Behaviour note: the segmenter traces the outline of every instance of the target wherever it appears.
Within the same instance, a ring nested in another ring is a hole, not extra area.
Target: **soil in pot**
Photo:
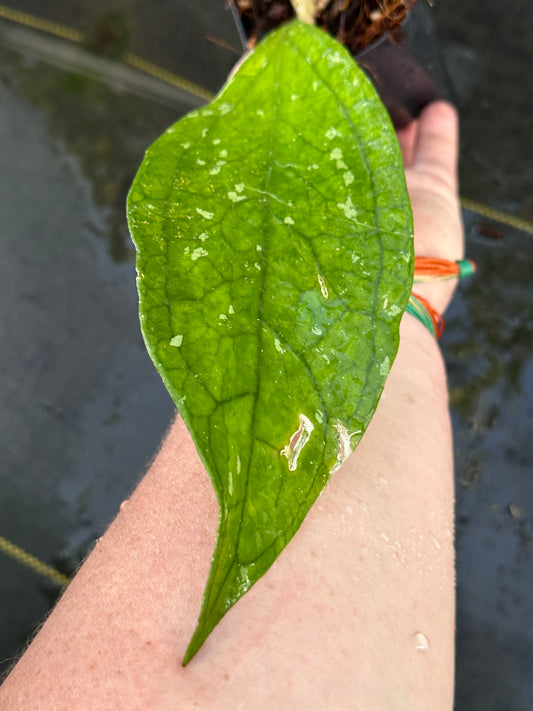
[[[386,34],[392,39],[401,37],[400,25],[410,8],[415,4],[416,0],[317,0],[315,17],[317,25],[328,32],[347,47],[353,55],[358,53],[379,37]],[[296,16],[290,0],[232,0],[239,14],[251,48],[266,33]]]

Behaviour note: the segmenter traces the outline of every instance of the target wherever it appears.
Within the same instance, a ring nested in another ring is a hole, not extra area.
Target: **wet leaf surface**
[[[400,154],[390,121],[376,94],[345,49],[319,29],[294,21],[273,33],[254,50],[213,102],[173,125],[149,150],[130,191],[128,205],[130,228],[136,245],[141,326],[148,350],[189,429],[213,483],[220,506],[218,537],[198,625],[184,659],[186,664],[229,608],[263,575],[295,533],[318,494],[359,441],[374,412],[398,346],[398,327],[412,284],[412,221]]]

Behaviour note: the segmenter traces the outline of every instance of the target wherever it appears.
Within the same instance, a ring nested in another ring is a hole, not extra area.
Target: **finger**
[[[419,172],[440,178],[453,188],[456,184],[458,143],[458,117],[456,111],[450,104],[443,102],[435,102],[426,107],[421,114],[418,123],[418,130],[413,151],[412,168]]]
[[[413,158],[413,153],[416,139],[417,127],[417,121],[415,120],[405,127],[397,131],[397,137],[400,147],[403,159],[404,165],[407,168],[411,166]]]

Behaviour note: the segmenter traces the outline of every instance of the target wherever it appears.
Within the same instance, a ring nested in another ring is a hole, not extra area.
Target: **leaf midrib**
[[[374,227],[378,233],[379,247],[379,275],[377,275],[375,280],[373,306],[372,311],[376,315],[380,283],[383,272],[383,243],[380,235],[383,230],[379,226],[379,217],[377,206],[375,183],[373,174],[369,167],[368,157],[358,129],[337,93],[328,82],[319,72],[317,66],[308,59],[292,41],[291,46],[310,67],[313,73],[317,76],[327,89],[333,96],[349,124],[353,130],[366,172],[369,177],[374,197]],[[352,417],[354,417],[360,405],[363,395],[367,388],[370,372],[373,366],[374,362],[370,360],[365,371],[364,384],[356,404],[354,405]],[[375,356],[376,348],[376,329],[372,329],[372,352]]]

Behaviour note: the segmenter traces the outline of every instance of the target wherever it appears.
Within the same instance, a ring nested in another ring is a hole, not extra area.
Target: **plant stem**
[[[308,24],[315,24],[315,10],[316,0],[290,0],[298,19]]]

